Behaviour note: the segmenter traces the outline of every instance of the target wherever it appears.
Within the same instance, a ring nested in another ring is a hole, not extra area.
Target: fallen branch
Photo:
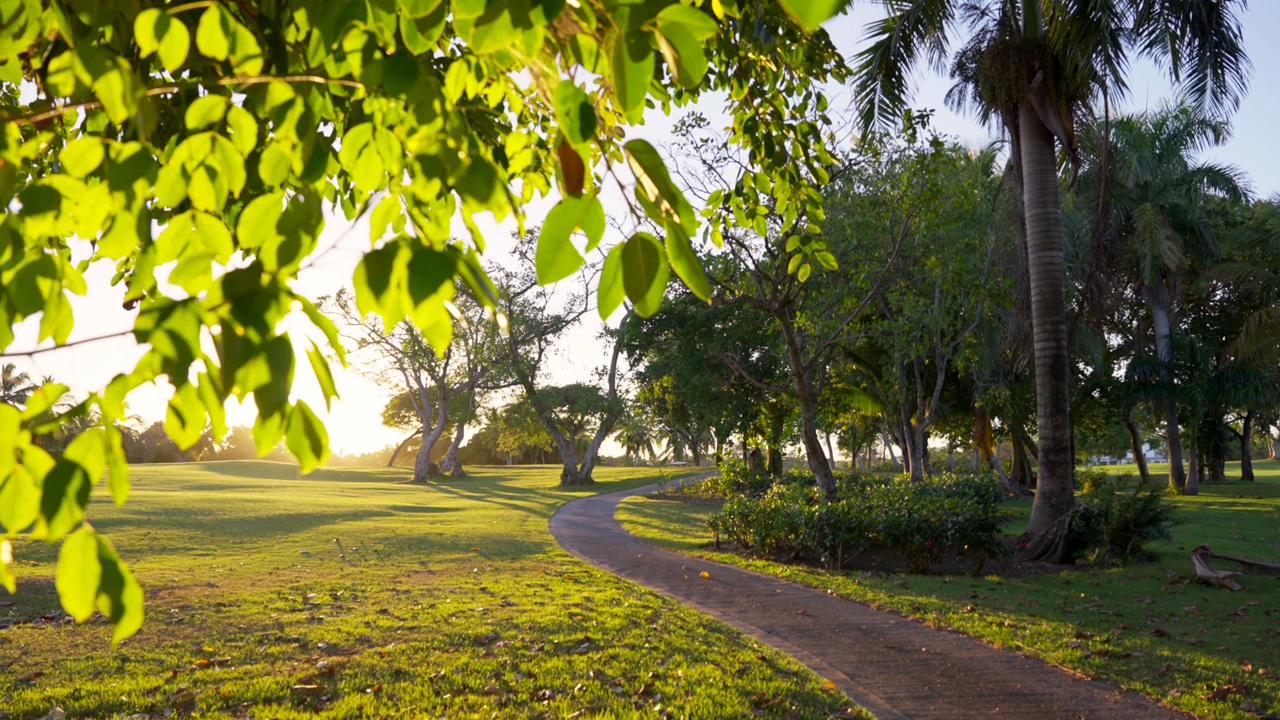
[[[1214,569],[1210,565],[1210,561],[1215,557],[1209,546],[1201,545],[1193,550],[1191,557],[1195,570],[1195,576],[1197,581],[1207,585],[1224,588],[1233,591],[1240,591],[1244,587],[1231,578],[1243,575],[1241,573]]]
[[[1237,563],[1244,567],[1257,570],[1275,576],[1280,577],[1280,565],[1233,557],[1212,552],[1208,546],[1202,545],[1212,559],[1221,559]]]

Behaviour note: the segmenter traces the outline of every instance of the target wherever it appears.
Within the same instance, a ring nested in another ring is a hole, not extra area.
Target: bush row
[[[902,556],[912,572],[923,572],[949,552],[974,558],[979,570],[984,559],[1001,551],[1000,532],[1004,519],[999,507],[1003,493],[992,476],[942,474],[921,482],[853,473],[839,477],[837,497],[829,501],[818,491],[811,475],[791,472],[778,479],[763,478],[738,466],[727,466],[717,482],[716,489],[728,498],[722,510],[708,520],[717,539],[732,542],[759,556],[788,551],[793,557],[806,556],[838,569],[863,552],[886,552]]]

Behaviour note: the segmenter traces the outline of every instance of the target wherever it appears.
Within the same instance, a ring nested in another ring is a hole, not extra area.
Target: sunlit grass
[[[96,502],[89,515],[137,571],[148,597],[146,626],[118,650],[109,648],[109,628],[99,620],[80,627],[61,619],[51,581],[56,548],[37,543],[19,545],[21,591],[0,607],[0,632],[0,708],[19,718],[41,718],[56,705],[73,717],[152,716],[191,711],[207,717],[564,717],[574,715],[626,717],[828,716],[848,703],[797,663],[677,604],[585,565],[560,550],[547,530],[547,519],[562,503],[582,494],[628,488],[658,480],[649,470],[597,469],[598,486],[584,490],[560,490],[554,468],[480,468],[468,479],[423,486],[397,484],[407,476],[399,470],[333,470],[298,479],[294,466],[249,462],[135,467],[135,491],[125,507]]]
[[[714,501],[637,497],[622,503],[618,515],[630,531],[670,548],[782,576],[972,635],[1001,646],[1030,653],[1077,672],[1128,687],[1207,718],[1247,718],[1258,712],[1280,713],[1280,580],[1262,575],[1246,577],[1244,592],[1233,593],[1189,582],[1193,570],[1188,554],[1197,545],[1208,544],[1220,553],[1273,562],[1280,561],[1280,464],[1255,463],[1258,482],[1202,486],[1201,496],[1176,498],[1174,539],[1155,546],[1156,560],[1113,569],[1073,569],[1017,578],[952,576],[877,576],[860,573],[834,574],[818,569],[750,559],[711,549],[705,519],[719,507]],[[1008,529],[1015,533],[1024,529],[1031,502],[1009,503],[1013,518]],[[1168,467],[1154,466],[1151,472],[1161,478]],[[1116,466],[1113,473],[1135,472],[1132,467]]]

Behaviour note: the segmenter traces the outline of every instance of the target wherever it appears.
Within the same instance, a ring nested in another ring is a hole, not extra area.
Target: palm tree
[[[1158,59],[1182,85],[1187,96],[1216,110],[1234,107],[1246,88],[1248,67],[1235,0],[906,0],[886,0],[889,16],[869,27],[870,46],[858,56],[856,93],[865,127],[897,121],[906,105],[910,74],[922,60],[938,66],[946,62],[951,39],[968,30],[970,40],[954,55],[951,74],[959,83],[949,98],[957,105],[972,105],[984,119],[998,119],[1009,133],[1016,174],[1020,180],[1030,285],[1039,443],[1039,483],[1028,532],[1039,535],[1059,521],[1074,505],[1065,270],[1056,145],[1060,145],[1078,166],[1074,121],[1094,100],[1123,96],[1127,88],[1125,74],[1131,52]]]
[[[655,437],[651,426],[644,417],[634,412],[627,412],[620,417],[614,431],[615,438],[622,446],[630,464],[643,457],[651,461],[655,458]]]
[[[1246,184],[1238,168],[1195,160],[1199,151],[1223,143],[1230,133],[1227,124],[1184,102],[1171,103],[1154,112],[1122,117],[1109,124],[1108,163],[1087,171],[1098,192],[1108,192],[1109,215],[1098,219],[1106,235],[1120,246],[1121,266],[1150,313],[1157,359],[1166,375],[1172,371],[1173,353],[1172,337],[1178,325],[1176,315],[1180,296],[1193,268],[1210,266],[1218,257],[1207,208],[1214,196],[1242,202],[1247,196]],[[1169,483],[1174,492],[1185,492],[1187,487],[1178,417],[1177,387],[1171,376],[1167,379],[1170,389],[1163,403],[1170,460]]]
[[[34,383],[27,372],[18,372],[15,364],[6,362],[0,370],[0,402],[12,405],[22,405],[40,385]]]

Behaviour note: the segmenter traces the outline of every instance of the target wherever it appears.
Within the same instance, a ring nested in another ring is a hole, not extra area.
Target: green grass
[[[944,627],[956,629],[996,645],[1026,652],[1078,673],[1127,687],[1205,718],[1247,718],[1252,713],[1280,713],[1280,580],[1257,574],[1243,579],[1246,591],[1234,593],[1189,582],[1193,570],[1188,554],[1198,544],[1208,544],[1220,553],[1273,562],[1280,560],[1280,464],[1257,463],[1258,482],[1202,486],[1202,496],[1174,498],[1177,519],[1173,540],[1156,545],[1156,561],[1109,569],[1075,569],[1019,578],[951,576],[877,576],[864,573],[835,573],[712,551],[705,521],[719,506],[715,501],[636,497],[623,502],[617,514],[630,531],[669,548],[781,576]],[[1031,502],[1009,503],[1011,533],[1024,529]],[[1237,569],[1234,564],[1218,561],[1221,569]],[[1167,473],[1167,467],[1155,466],[1152,473]],[[1116,472],[1133,472],[1132,468],[1117,467]]]
[[[40,718],[57,705],[73,717],[151,716],[190,711],[209,718],[397,717],[655,717],[829,717],[849,702],[801,665],[695,612],[582,563],[560,550],[547,530],[547,519],[562,503],[582,494],[622,489],[656,481],[652,470],[597,469],[598,485],[586,490],[559,489],[553,468],[477,468],[468,479],[423,486],[400,484],[404,471],[332,469],[299,479],[293,466],[261,462],[136,467],[134,493],[123,508],[97,501],[89,515],[136,570],[147,594],[147,620],[142,632],[113,651],[107,626],[100,618],[80,627],[61,618],[51,579],[57,549],[37,542],[18,545],[20,592],[0,605],[0,631],[0,708],[18,718]]]

